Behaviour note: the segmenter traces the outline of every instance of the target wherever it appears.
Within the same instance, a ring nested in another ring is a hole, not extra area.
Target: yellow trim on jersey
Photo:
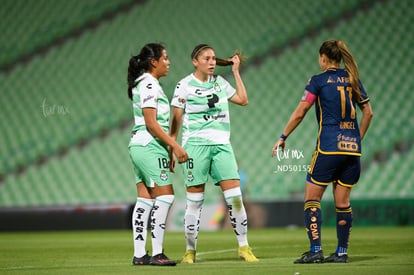
[[[321,151],[320,148],[320,137],[322,129],[322,110],[321,106],[320,97],[318,96],[319,115],[319,128],[317,142],[317,148],[319,152]]]
[[[361,153],[349,152],[329,152],[321,150],[318,146],[318,152],[319,152],[325,155],[348,155],[355,156],[359,156],[363,155]]]
[[[367,96],[367,98],[356,103],[359,105],[363,105],[369,102],[370,100]]]

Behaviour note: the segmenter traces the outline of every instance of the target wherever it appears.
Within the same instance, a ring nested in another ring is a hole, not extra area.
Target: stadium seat
[[[169,76],[161,80],[167,96],[171,97],[177,81],[193,70],[188,55],[197,43],[211,43],[219,56],[230,54],[237,48],[250,57],[242,70],[242,75],[249,94],[249,105],[245,107],[232,106],[232,143],[240,164],[249,176],[249,197],[253,200],[293,199],[303,191],[305,171],[273,173],[279,163],[270,157],[270,150],[302,95],[307,79],[320,71],[317,61],[317,50],[324,39],[344,39],[357,59],[362,80],[369,93],[375,116],[363,146],[364,171],[355,192],[357,198],[369,198],[385,196],[405,197],[414,195],[414,184],[404,180],[413,178],[409,167],[400,163],[412,163],[410,146],[414,137],[411,111],[413,80],[408,76],[414,54],[411,50],[414,37],[405,35],[411,31],[411,4],[408,0],[398,1],[361,2],[356,0],[339,2],[325,0],[317,5],[302,1],[276,1],[254,0],[238,6],[237,13],[231,21],[228,15],[235,5],[232,1],[214,0],[201,4],[195,1],[146,1],[84,33],[68,40],[6,73],[0,73],[0,89],[2,93],[0,152],[2,156],[0,173],[7,175],[0,186],[0,206],[71,205],[90,203],[111,203],[130,200],[134,191],[132,169],[126,149],[130,127],[119,130],[118,126],[126,121],[133,121],[131,104],[126,95],[126,80],[127,60],[146,42],[157,41],[166,43],[172,64]],[[95,0],[53,3],[48,1],[28,0],[11,1],[6,0],[0,13],[9,26],[1,39],[0,66],[18,58],[43,45],[48,45],[58,37],[63,36],[129,1],[103,1]],[[308,165],[314,148],[317,128],[313,108],[288,142],[289,148],[303,151],[304,158],[282,162],[283,165]],[[195,12],[184,14],[174,13],[174,20],[167,19],[173,10],[184,6]],[[160,12],[160,24],[146,24],[154,15],[154,11]],[[200,5],[221,7],[210,12],[198,12]],[[396,170],[401,171],[394,186],[389,184],[393,179],[388,176]],[[230,68],[220,68],[224,76],[232,81]],[[38,20],[20,20],[30,13],[38,15]],[[180,183],[176,196],[183,197],[184,192]],[[54,111],[44,114],[43,102]],[[175,174],[175,182],[182,182],[182,175]],[[375,157],[382,154],[386,156],[380,163]],[[38,163],[43,157],[48,157],[46,162]],[[395,148],[403,150],[395,155]]]

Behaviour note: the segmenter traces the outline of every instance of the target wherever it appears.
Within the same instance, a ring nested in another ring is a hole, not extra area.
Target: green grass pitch
[[[300,228],[290,229],[285,228],[249,229],[249,242],[256,256],[261,260],[257,263],[247,263],[240,260],[237,255],[237,243],[233,232],[228,230],[210,232],[200,231],[198,245],[198,260],[194,265],[178,264],[174,267],[132,266],[132,231],[86,231],[32,232],[0,233],[0,274],[161,274],[259,274],[288,274],[292,275],[321,274],[377,274],[414,274],[414,227],[353,227],[349,251],[350,262],[346,264],[324,264],[296,265],[292,262],[309,248],[305,230]],[[183,232],[167,232],[165,238],[165,252],[171,258],[179,261],[183,255],[185,248]],[[336,246],[335,228],[322,228],[322,242],[325,255],[332,253]]]

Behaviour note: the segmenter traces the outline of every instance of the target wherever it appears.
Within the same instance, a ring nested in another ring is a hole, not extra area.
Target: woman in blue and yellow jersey
[[[316,149],[313,155],[307,175],[304,199],[304,219],[311,248],[293,263],[306,263],[329,262],[341,263],[348,262],[348,244],[352,223],[352,211],[350,200],[352,187],[358,182],[360,174],[361,141],[364,137],[369,127],[373,115],[368,96],[360,80],[357,65],[351,53],[343,41],[328,40],[324,42],[319,49],[319,64],[323,73],[313,76],[307,84],[302,99],[288,121],[279,139],[275,144],[272,150],[272,157],[276,154],[277,150],[284,150],[287,138],[301,122],[313,104],[315,104],[316,117],[319,126]],[[321,232],[322,216],[320,202],[328,183],[333,183],[333,192],[336,209],[337,221],[336,225],[338,241],[336,251],[324,259],[321,242]],[[359,124],[357,120],[356,105],[363,113]],[[342,60],[345,69],[339,68]]]
[[[149,43],[142,48],[139,54],[130,58],[128,69],[128,96],[132,101],[134,119],[135,123],[132,129],[132,134],[129,144],[129,152],[136,178],[137,198],[132,217],[134,250],[133,265],[148,265],[175,266],[176,262],[169,259],[163,252],[163,243],[166,219],[170,208],[174,200],[174,192],[169,172],[169,149],[174,153],[180,163],[187,161],[188,156],[185,150],[168,134],[170,114],[169,101],[159,83],[159,79],[167,75],[169,70],[170,62],[168,58],[166,49],[159,43]],[[147,233],[149,216],[151,216],[152,256],[147,255],[146,245]]]

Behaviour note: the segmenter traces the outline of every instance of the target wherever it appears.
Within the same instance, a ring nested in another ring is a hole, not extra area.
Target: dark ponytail
[[[143,69],[141,65],[140,67],[140,62],[139,55],[137,56],[132,56],[129,61],[128,72],[127,80],[128,84],[128,96],[132,101],[132,92],[133,86],[134,88],[136,84],[135,81],[139,76],[143,74],[144,70]]]
[[[136,79],[144,73],[148,72],[152,69],[151,64],[152,59],[158,60],[162,56],[162,52],[165,48],[164,46],[158,43],[149,43],[144,46],[141,50],[139,54],[130,58],[128,68],[127,82],[128,84],[128,97],[132,100],[133,96],[132,94],[132,90],[137,84]]]

